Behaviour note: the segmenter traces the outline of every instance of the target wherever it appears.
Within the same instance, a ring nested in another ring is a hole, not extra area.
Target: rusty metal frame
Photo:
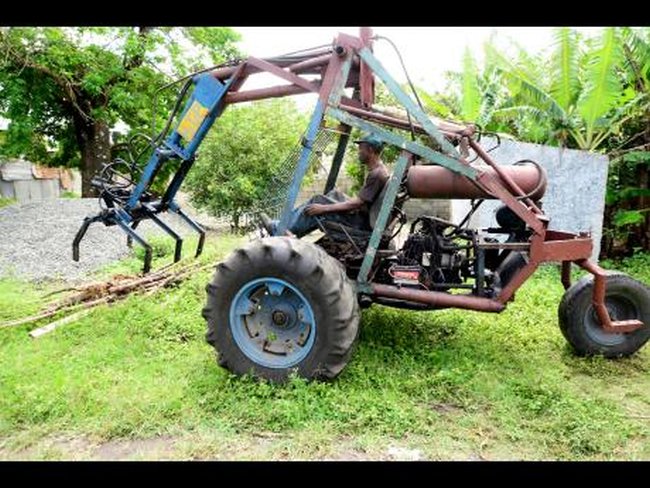
[[[549,220],[544,213],[500,167],[474,139],[475,127],[443,121],[436,123],[406,94],[373,54],[372,49],[373,37],[371,28],[362,28],[359,37],[341,34],[335,37],[331,47],[312,51],[308,54],[263,59],[251,57],[235,65],[215,69],[211,75],[227,87],[219,113],[228,105],[264,99],[307,93],[318,93],[318,100],[303,145],[303,150],[285,206],[279,229],[286,230],[287,216],[293,207],[298,189],[308,164],[313,136],[327,116],[337,119],[347,131],[354,127],[370,132],[402,150],[399,178],[403,176],[407,166],[403,161],[418,156],[423,164],[436,164],[473,181],[475,185],[499,199],[527,224],[532,231],[526,263],[494,299],[468,295],[419,290],[407,290],[367,281],[372,272],[378,239],[372,239],[364,263],[364,270],[357,284],[359,293],[423,304],[433,308],[448,306],[499,313],[541,263],[555,261],[562,262],[562,284],[566,288],[570,287],[571,262],[594,275],[593,303],[603,327],[607,331],[628,332],[641,326],[639,321],[612,322],[605,305],[605,271],[588,260],[592,251],[591,236],[547,229]],[[375,77],[381,80],[408,112],[410,120],[385,113],[373,107]],[[269,73],[282,80],[284,84],[242,91],[245,81],[259,73]],[[415,131],[429,137],[438,151],[390,132],[386,127]],[[494,173],[486,172],[478,165],[469,163],[464,156],[469,148],[473,149],[479,160],[494,169]],[[386,219],[373,230],[373,238],[381,235]],[[347,98],[344,90],[351,86],[356,94]],[[327,187],[333,185],[336,176],[329,175]],[[346,145],[341,143],[338,158],[342,157]],[[393,194],[397,191],[400,181],[393,182]],[[316,75],[318,79],[306,79],[305,75]],[[459,153],[454,143],[465,150]]]
[[[562,262],[562,284],[567,289],[570,285],[570,264],[574,263],[594,275],[594,305],[604,329],[611,332],[628,332],[639,327],[638,321],[612,322],[604,303],[605,290],[604,271],[589,261],[593,245],[590,236],[547,229],[549,221],[543,212],[473,138],[474,126],[437,125],[422,111],[398,85],[372,53],[372,30],[363,27],[358,38],[340,33],[334,41],[334,49],[330,55],[320,53],[312,59],[308,59],[286,66],[277,66],[267,61],[249,57],[246,76],[256,72],[265,71],[279,76],[292,84],[229,95],[226,100],[230,103],[291,94],[319,91],[319,99],[323,113],[338,120],[345,127],[355,127],[372,133],[387,142],[401,148],[405,157],[419,156],[425,164],[437,164],[474,181],[480,187],[500,200],[525,222],[533,232],[529,242],[527,262],[513,277],[494,299],[465,295],[452,295],[440,292],[407,290],[367,281],[371,273],[382,225],[375,229],[357,285],[360,291],[379,297],[398,299],[425,304],[434,308],[448,306],[493,312],[500,312],[541,263],[557,261]],[[412,117],[410,121],[384,113],[374,108],[374,76],[379,77]],[[405,130],[412,129],[431,138],[441,150],[437,151],[400,137],[381,127],[392,127]],[[495,174],[484,171],[477,165],[471,165],[453,148],[452,142],[473,150],[481,161],[494,169]],[[298,75],[320,67],[321,83],[308,81]],[[361,93],[358,101],[344,97],[343,88],[352,86]],[[330,176],[328,186],[334,185]]]

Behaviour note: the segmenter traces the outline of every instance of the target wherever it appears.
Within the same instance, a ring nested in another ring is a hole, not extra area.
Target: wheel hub
[[[272,314],[273,323],[277,326],[282,327],[287,325],[288,319],[287,315],[283,312],[279,310],[275,310]]]
[[[282,279],[269,277],[256,279],[243,286],[233,299],[230,313],[231,321],[230,325],[233,337],[243,353],[258,364],[273,368],[287,368],[299,363],[309,352],[314,344],[315,334],[315,325],[314,315],[308,300],[292,285]]]

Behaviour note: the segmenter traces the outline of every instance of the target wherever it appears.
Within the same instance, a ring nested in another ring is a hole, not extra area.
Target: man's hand
[[[315,216],[327,213],[328,208],[327,210],[328,205],[314,203],[309,205],[305,208],[305,213],[310,216]]]

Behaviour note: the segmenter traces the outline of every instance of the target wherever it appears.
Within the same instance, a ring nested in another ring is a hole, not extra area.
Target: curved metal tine
[[[79,260],[79,245],[81,241],[85,235],[90,225],[95,222],[101,220],[100,214],[93,216],[89,216],[85,217],[73,241],[73,260],[77,263]]]
[[[156,224],[175,240],[175,244],[174,263],[178,262],[181,258],[181,256],[183,241],[181,237],[157,216],[153,213],[149,213],[148,215],[151,219]]]
[[[204,244],[206,231],[202,227],[184,212],[180,208],[171,209],[176,213],[191,227],[197,232],[199,233],[199,240],[195,256],[196,257],[200,256],[202,252]]]
[[[150,271],[151,267],[152,255],[152,249],[150,244],[146,241],[138,234],[126,223],[119,219],[117,219],[116,222],[121,228],[139,244],[144,247],[145,251],[145,256],[143,269],[143,273],[146,274]]]
[[[130,234],[128,235],[127,236],[127,245],[130,249],[132,246],[132,244],[133,240]],[[140,220],[135,220],[131,226],[131,229],[135,231],[138,226],[140,222]]]

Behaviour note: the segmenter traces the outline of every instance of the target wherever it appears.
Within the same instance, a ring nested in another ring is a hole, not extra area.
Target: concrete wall
[[[597,260],[601,242],[608,164],[608,160],[606,156],[589,152],[514,141],[502,139],[500,147],[489,153],[498,164],[508,165],[522,159],[533,159],[546,169],[548,176],[548,184],[546,194],[542,201],[544,211],[550,218],[549,229],[562,230],[573,232],[587,231],[592,234],[594,245],[592,259]],[[486,227],[495,225],[495,212],[501,202],[489,200],[483,203],[470,222],[472,226]],[[469,208],[469,200],[452,200],[452,220],[456,222],[460,221]],[[488,150],[496,141],[485,136],[480,143]]]
[[[39,167],[28,161],[16,159],[0,160],[0,196],[14,199],[21,203],[59,198],[64,190],[71,191],[79,195],[81,194],[81,177],[79,171],[74,168],[71,172],[71,180],[65,182],[58,177],[49,174],[45,177],[37,171]],[[55,174],[56,169],[45,169]]]

